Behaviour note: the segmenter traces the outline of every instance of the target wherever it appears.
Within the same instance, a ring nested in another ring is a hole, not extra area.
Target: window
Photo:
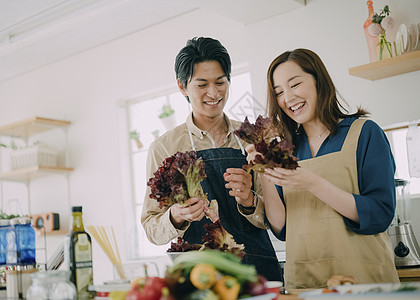
[[[390,128],[385,130],[389,139],[394,157],[396,165],[396,173],[394,177],[407,180],[410,182],[410,195],[416,195],[420,194],[420,178],[412,176],[413,170],[410,173],[410,169],[415,167],[420,168],[420,161],[418,160],[415,161],[415,157],[411,154],[410,159],[408,154],[412,147],[407,148],[407,140],[408,126],[395,125]],[[417,125],[419,121],[415,121],[415,127],[410,127],[410,132],[414,132],[416,136],[417,147],[420,143],[420,127]],[[418,158],[418,153],[420,153],[420,149],[415,150]]]
[[[136,227],[134,236],[135,241],[130,240],[126,245],[131,245],[137,250],[130,253],[130,259],[135,259],[159,255],[162,255],[169,247],[169,245],[158,246],[151,244],[148,240],[140,223],[140,219],[147,181],[145,170],[147,153],[149,146],[154,139],[169,130],[180,124],[184,123],[191,110],[190,106],[183,95],[176,89],[172,89],[126,102],[127,113],[130,133],[137,130],[142,147],[139,149],[136,143],[133,142],[129,150],[131,157],[130,164],[132,177],[133,187],[132,186],[134,200],[130,200],[130,205],[134,205],[136,222]],[[265,109],[255,101],[252,95],[250,72],[241,72],[231,77],[230,96],[224,110],[228,117],[242,122],[247,115],[250,122],[254,122],[256,117],[260,114],[264,114]],[[168,118],[159,118],[159,116],[165,109],[167,115],[174,111]]]

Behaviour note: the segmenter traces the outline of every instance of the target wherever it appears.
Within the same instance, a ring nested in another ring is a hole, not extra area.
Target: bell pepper
[[[190,280],[191,282],[196,288],[201,290],[210,288],[211,287],[215,284],[216,280],[216,270],[212,265],[203,263],[201,263],[194,266],[190,273]]]
[[[146,277],[145,283],[142,287],[140,283],[135,283],[127,294],[126,296],[126,300],[159,300],[162,295],[162,290],[165,286],[164,278],[154,277]]]
[[[227,275],[226,275],[216,281],[214,288],[215,292],[219,295],[220,300],[233,300],[237,299],[239,294],[240,288],[241,287],[239,283],[235,277]]]

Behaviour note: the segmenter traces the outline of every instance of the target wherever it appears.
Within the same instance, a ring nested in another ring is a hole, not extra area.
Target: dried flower
[[[386,31],[391,29],[394,25],[394,20],[390,15],[389,5],[385,5],[384,9],[380,11],[380,13],[379,14],[375,13],[372,20],[372,24],[368,27],[368,31],[371,35],[375,36],[384,35]]]
[[[383,18],[380,25],[381,25],[382,28],[386,31],[387,31],[393,28],[394,24],[395,23],[393,18],[390,16],[386,16],[388,17]]]
[[[378,35],[382,34],[383,30],[380,24],[374,23],[373,23],[368,27],[368,31],[370,35],[375,36],[380,36]]]

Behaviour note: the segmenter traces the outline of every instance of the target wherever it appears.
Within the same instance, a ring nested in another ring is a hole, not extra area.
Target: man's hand
[[[180,203],[175,204],[170,207],[170,217],[171,221],[176,228],[181,228],[185,221],[191,222],[196,221],[200,221],[204,217],[205,213],[204,214],[205,203],[203,200],[196,198],[190,198],[183,203],[185,204],[178,204]]]

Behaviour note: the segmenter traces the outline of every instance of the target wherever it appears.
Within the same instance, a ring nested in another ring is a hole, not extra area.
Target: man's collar
[[[186,121],[187,128],[191,131],[192,134],[200,138],[201,140],[203,137],[203,132],[205,132],[206,131],[202,130],[195,125],[193,121],[193,113],[191,112],[188,117]],[[234,130],[233,125],[232,127],[231,121],[227,116],[226,114],[223,114],[225,120],[228,127],[228,134],[233,132]]]

